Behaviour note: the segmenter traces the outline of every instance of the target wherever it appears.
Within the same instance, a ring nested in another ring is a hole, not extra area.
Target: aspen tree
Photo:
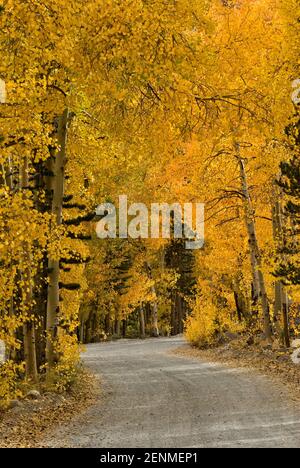
[[[6,101],[6,88],[5,81],[1,79],[0,80],[0,104],[4,104]]]
[[[53,164],[52,193],[52,206],[51,210],[53,217],[54,229],[62,225],[62,219],[63,201],[65,190],[65,175],[67,135],[69,120],[69,110],[67,108],[62,115],[58,118],[57,127],[57,140],[58,148],[55,153]],[[59,317],[59,302],[60,304],[59,293],[60,263],[60,258],[49,258],[48,267],[49,280],[47,306],[47,322],[46,329],[47,335],[46,352],[46,356],[48,368],[48,372],[50,372],[55,362],[55,341],[58,335]]]
[[[145,312],[144,307],[142,304],[139,308],[139,316],[140,334],[140,338],[144,339],[145,337]]]
[[[253,262],[252,267],[254,269],[255,279],[257,272],[258,283],[263,315],[264,327],[264,332],[267,339],[271,339],[272,335],[272,331],[269,304],[266,288],[264,275],[262,269],[262,261],[260,249],[258,243],[253,209],[248,187],[245,162],[240,153],[240,146],[237,142],[235,145],[237,158],[240,170],[241,187],[244,199],[244,210],[245,220],[248,236],[251,261]]]
[[[24,352],[26,377],[33,382],[37,382],[38,378],[37,360],[36,351],[35,323],[35,319],[32,315],[33,301],[33,280],[31,268],[31,261],[30,244],[28,241],[24,241],[23,246],[23,258],[21,259],[23,266],[21,275],[22,275],[22,297],[24,305],[26,306],[25,313],[28,317],[25,317],[23,326],[24,348]],[[29,186],[29,175],[28,177],[29,170],[28,161],[26,157],[21,169],[20,180],[20,189],[25,194]]]

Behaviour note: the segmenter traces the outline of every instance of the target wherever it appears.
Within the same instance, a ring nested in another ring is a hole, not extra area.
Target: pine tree
[[[194,289],[196,283],[194,271],[195,263],[194,252],[185,248],[185,239],[172,239],[165,250],[165,259],[166,267],[175,271],[178,276],[176,283],[170,290],[171,300],[171,316],[170,318],[171,334],[175,335],[183,333],[185,320],[189,311],[188,300],[193,297]]]
[[[300,264],[298,256],[300,252],[299,236],[300,234],[300,136],[299,132],[300,128],[300,122],[295,115],[295,123],[290,124],[286,129],[286,133],[289,139],[290,145],[290,149],[293,155],[289,161],[281,163],[280,167],[281,171],[281,176],[278,184],[282,190],[286,197],[287,201],[284,208],[285,224],[285,241],[281,253],[285,255],[286,261],[280,264],[276,272],[277,276],[283,277],[289,284],[297,285],[300,284]]]

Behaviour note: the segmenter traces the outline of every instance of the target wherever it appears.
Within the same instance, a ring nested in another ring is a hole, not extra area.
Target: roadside
[[[43,438],[48,431],[72,420],[74,416],[83,412],[96,401],[99,396],[99,383],[91,374],[86,371],[81,371],[80,375],[70,391],[63,394],[30,392],[27,398],[20,401],[13,402],[11,409],[0,412],[0,448],[33,448],[41,446]]]
[[[211,362],[225,364],[231,367],[237,367],[258,370],[262,373],[282,384],[283,383],[294,401],[300,401],[300,364],[295,364],[292,360],[292,354],[296,349],[288,350],[283,348],[276,344],[270,345],[263,341],[253,342],[243,336],[238,338],[233,338],[230,342],[217,347],[213,347],[208,349],[201,349],[187,344],[174,350],[173,353],[180,356],[194,358]]]

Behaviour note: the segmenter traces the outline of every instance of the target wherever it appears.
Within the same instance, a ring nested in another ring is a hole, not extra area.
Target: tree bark
[[[245,220],[248,236],[253,274],[253,282],[259,289],[260,296],[263,315],[264,332],[267,339],[272,339],[272,331],[268,298],[267,295],[264,276],[262,270],[262,259],[260,249],[258,243],[256,231],[254,212],[249,192],[244,160],[240,155],[240,147],[237,143],[236,147],[237,151],[237,158],[239,163],[241,184],[244,201],[244,206]]]
[[[286,347],[290,349],[291,344],[290,340],[289,321],[289,301],[287,293],[284,290],[283,293],[282,312],[283,319],[284,335],[284,342]]]
[[[157,302],[155,299],[152,303],[152,335],[153,337],[157,337],[159,336],[158,319],[158,307]],[[153,294],[156,294],[155,288],[153,285],[152,290]]]
[[[279,279],[275,283],[275,292],[274,315],[274,321],[278,324],[280,315],[282,318],[282,325],[283,329],[281,332],[284,344],[288,349],[290,346],[289,315],[289,301],[287,293],[283,283]],[[276,243],[279,251],[283,250],[285,243],[285,238],[283,228],[282,213],[282,209],[280,201],[281,194],[274,188],[274,201],[272,209],[273,229],[273,236]],[[283,255],[281,255],[283,263],[285,259]]]
[[[145,312],[143,306],[140,306],[139,309],[139,316],[140,334],[140,338],[143,339],[145,338]]]
[[[249,298],[243,290],[242,283],[242,276],[240,272],[238,272],[235,276],[232,285],[238,318],[239,322],[241,322],[246,319],[247,320],[249,320],[250,314],[250,300]],[[258,296],[257,299],[258,301]]]
[[[67,129],[68,129],[69,113],[67,108],[58,119],[57,128],[57,141],[60,148],[56,153],[53,165],[52,198],[52,213],[54,217],[54,223],[58,226],[62,224],[62,212],[64,192],[65,169],[66,159]],[[47,316],[46,333],[47,337],[46,346],[47,371],[50,372],[54,365],[56,360],[55,353],[55,341],[57,337],[58,330],[59,310],[59,280],[60,274],[59,263],[59,259],[55,259],[49,258],[48,263],[48,268],[49,280],[47,302]]]

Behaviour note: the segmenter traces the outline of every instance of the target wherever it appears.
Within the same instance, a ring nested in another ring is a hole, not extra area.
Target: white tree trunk
[[[142,304],[139,308],[139,316],[140,334],[140,338],[143,339],[145,338],[145,313],[143,305]]]
[[[61,117],[58,118],[57,141],[60,149],[56,152],[53,164],[52,195],[53,193],[52,204],[52,214],[57,227],[62,224],[62,212],[64,192],[66,154],[67,134],[69,115],[68,109],[66,109]],[[47,334],[46,349],[47,370],[50,372],[55,362],[55,342],[58,331],[59,309],[59,280],[60,274],[59,263],[59,259],[53,259],[49,258],[48,263],[48,268],[49,280],[47,302],[47,319],[46,330]]]
[[[0,104],[2,104],[6,103],[6,88],[5,81],[1,79],[0,80]]]
[[[236,145],[237,153],[237,157],[239,164],[241,185],[244,202],[245,221],[248,235],[249,244],[253,273],[253,282],[259,289],[263,315],[264,332],[267,339],[271,339],[272,335],[272,331],[269,307],[269,303],[267,295],[264,276],[262,270],[262,259],[256,233],[255,218],[250,195],[249,192],[244,160],[240,154],[240,148],[238,144]]]

